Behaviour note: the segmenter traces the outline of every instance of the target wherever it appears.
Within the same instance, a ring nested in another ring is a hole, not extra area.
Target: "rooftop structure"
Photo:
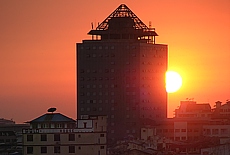
[[[222,104],[222,103],[221,101],[217,101],[215,105],[215,108],[212,109],[213,113],[213,118],[226,119],[228,119],[229,121],[230,115],[230,101],[228,100],[227,99],[226,104]]]
[[[121,4],[118,8],[105,19],[96,29],[97,30],[91,30],[88,34],[92,35],[101,36],[101,40],[116,39],[136,39],[144,41],[144,42],[153,43],[155,44],[155,36],[159,35],[156,33],[154,28],[150,28],[145,25],[125,4]],[[98,38],[97,36],[96,39]]]
[[[192,119],[210,119],[212,114],[211,107],[209,103],[206,103],[198,104],[194,101],[188,100],[186,101],[181,101],[178,109],[175,109],[175,118]]]

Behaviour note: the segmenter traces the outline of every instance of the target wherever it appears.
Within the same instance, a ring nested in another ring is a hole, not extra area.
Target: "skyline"
[[[229,88],[230,70],[228,70],[230,54],[230,46],[228,37],[230,34],[230,12],[229,8],[230,4],[229,0],[215,1],[211,2],[207,0],[201,1],[196,0],[191,2],[179,0],[174,1],[166,0],[159,2],[154,1],[138,2],[134,3],[130,0],[108,2],[103,0],[101,5],[94,1],[90,3],[87,1],[82,2],[70,1],[66,2],[58,1],[43,1],[35,2],[25,1],[15,2],[1,1],[0,18],[3,24],[0,27],[1,34],[0,38],[1,44],[0,71],[1,75],[0,82],[0,103],[1,101],[0,117],[8,119],[12,118],[17,122],[25,122],[41,113],[45,113],[48,108],[55,107],[61,112],[73,118],[76,118],[76,44],[85,39],[91,39],[87,34],[91,29],[91,22],[96,23],[100,23],[116,8],[123,2],[148,26],[150,20],[159,35],[156,39],[156,43],[167,44],[169,49],[169,64],[168,69],[176,71],[182,76],[183,82],[181,89],[177,92],[168,95],[168,116],[171,117],[174,109],[179,105],[181,100],[188,98],[192,98],[199,103],[204,102],[208,102],[213,106],[218,99],[224,103],[230,97]]]

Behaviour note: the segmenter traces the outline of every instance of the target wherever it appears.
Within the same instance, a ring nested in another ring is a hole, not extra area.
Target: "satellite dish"
[[[56,108],[50,108],[46,111],[54,113],[52,112],[56,111]]]

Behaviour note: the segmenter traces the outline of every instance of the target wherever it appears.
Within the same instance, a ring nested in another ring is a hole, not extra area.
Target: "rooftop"
[[[64,115],[59,113],[47,113],[33,120],[26,122],[29,123],[33,123],[48,122],[75,122],[75,120]]]
[[[150,28],[145,25],[125,4],[122,4],[109,15],[103,22],[98,25],[96,29],[93,29],[93,25],[92,24],[92,29],[88,34],[92,35],[92,39],[94,35],[99,36],[101,36],[101,40],[116,39],[128,39],[139,40],[144,41],[148,43],[155,43],[155,36],[159,35],[156,33],[154,28]]]

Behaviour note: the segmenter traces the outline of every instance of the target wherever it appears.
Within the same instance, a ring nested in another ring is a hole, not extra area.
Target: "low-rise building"
[[[32,155],[43,154],[54,155],[58,154],[67,155],[71,154],[92,155],[106,155],[107,144],[106,139],[106,126],[107,116],[88,116],[81,120],[76,121],[62,114],[58,113],[47,113],[27,123],[30,123],[30,128],[23,130],[23,151],[24,155]]]
[[[222,104],[222,103],[221,101],[217,101],[215,105],[215,108],[212,109],[213,113],[213,116],[211,116],[215,119],[219,119],[217,118],[222,119],[220,118],[225,119],[229,119],[230,115],[230,101],[228,100],[227,99],[226,104]]]
[[[181,101],[178,109],[175,109],[175,118],[190,119],[210,119],[212,115],[212,112],[211,107],[209,103],[202,103],[198,104],[194,101],[192,100],[188,100],[186,101]]]
[[[27,124],[16,124],[13,120],[3,119],[5,118],[0,118],[0,155],[10,154],[12,153],[17,154],[21,154],[22,152],[22,129],[25,128],[26,128],[30,126]]]

